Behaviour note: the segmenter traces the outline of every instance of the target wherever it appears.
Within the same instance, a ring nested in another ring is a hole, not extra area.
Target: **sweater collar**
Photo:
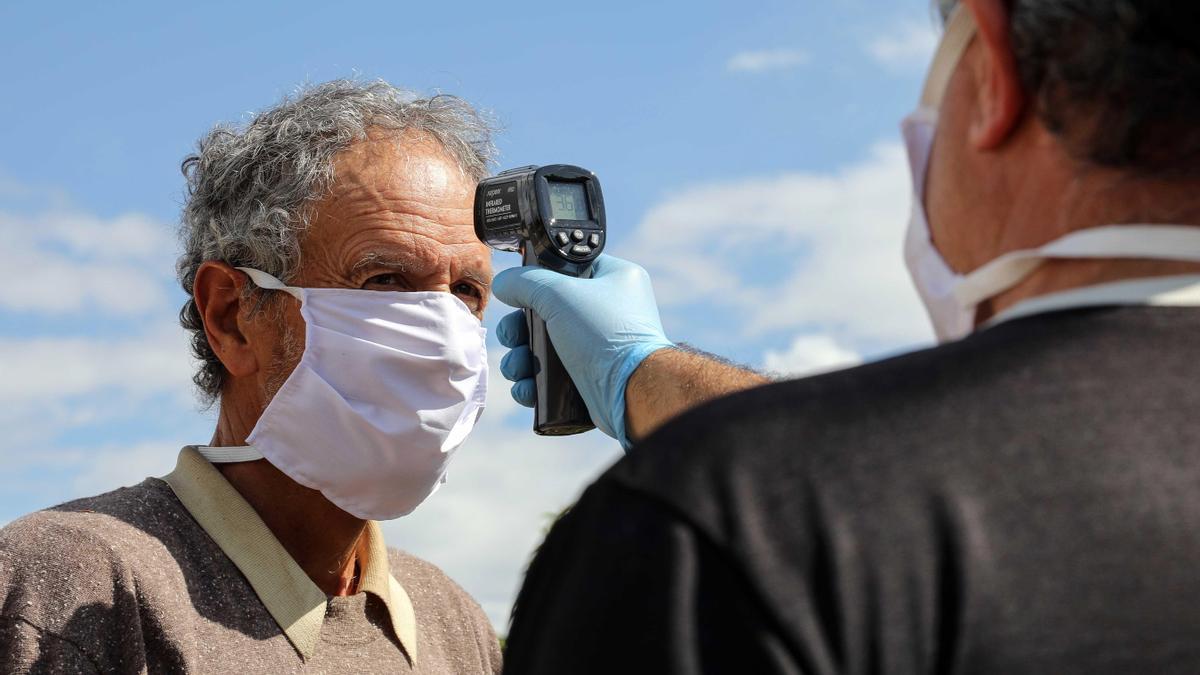
[[[175,470],[163,478],[192,516],[243,574],[265,607],[303,658],[307,661],[314,654],[325,619],[327,597],[294,560],[250,505],[211,463],[198,452],[194,445],[181,450]],[[391,620],[392,631],[414,667],[416,656],[416,619],[410,596],[389,571],[387,548],[378,522],[368,520],[366,529],[367,555],[361,570],[359,591],[373,594],[385,604]]]

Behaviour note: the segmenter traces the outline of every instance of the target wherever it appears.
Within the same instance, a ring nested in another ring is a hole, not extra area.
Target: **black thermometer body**
[[[606,237],[604,204],[599,180],[592,172],[576,166],[558,164],[539,167],[529,166],[504,171],[479,183],[474,202],[474,224],[478,238],[494,249],[521,253],[523,265],[534,265],[575,277],[590,278],[594,261],[604,248]],[[532,311],[525,310],[530,339],[529,345],[535,360],[537,395],[534,418],[534,432],[543,435],[565,435],[585,432],[595,427],[583,401],[561,362],[547,333],[545,322]]]

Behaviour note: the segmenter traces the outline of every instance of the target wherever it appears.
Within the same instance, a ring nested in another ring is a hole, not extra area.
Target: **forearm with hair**
[[[629,379],[626,390],[626,426],[630,439],[637,440],[647,436],[663,424],[689,409],[711,400],[739,391],[769,383],[768,378],[749,369],[738,366],[718,357],[682,345],[676,348],[661,349],[647,357]]]

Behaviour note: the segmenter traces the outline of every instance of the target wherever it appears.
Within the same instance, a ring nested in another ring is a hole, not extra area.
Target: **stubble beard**
[[[297,337],[297,333],[290,324],[282,322],[282,331],[279,339],[272,348],[271,359],[267,369],[264,384],[264,410],[281,388],[298,364],[302,356],[304,348],[303,341]]]

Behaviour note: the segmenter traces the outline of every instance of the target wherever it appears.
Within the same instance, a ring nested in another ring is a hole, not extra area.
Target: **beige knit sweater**
[[[498,641],[483,611],[466,593],[430,563],[390,550],[391,573],[410,597],[416,620],[416,662],[410,661],[390,625],[388,611],[377,597],[367,593],[329,599],[316,648],[307,660],[288,639],[241,572],[191,516],[166,482],[150,478],[138,485],[31,514],[0,529],[0,672],[75,672],[348,673],[401,672],[470,674],[500,672]]]

